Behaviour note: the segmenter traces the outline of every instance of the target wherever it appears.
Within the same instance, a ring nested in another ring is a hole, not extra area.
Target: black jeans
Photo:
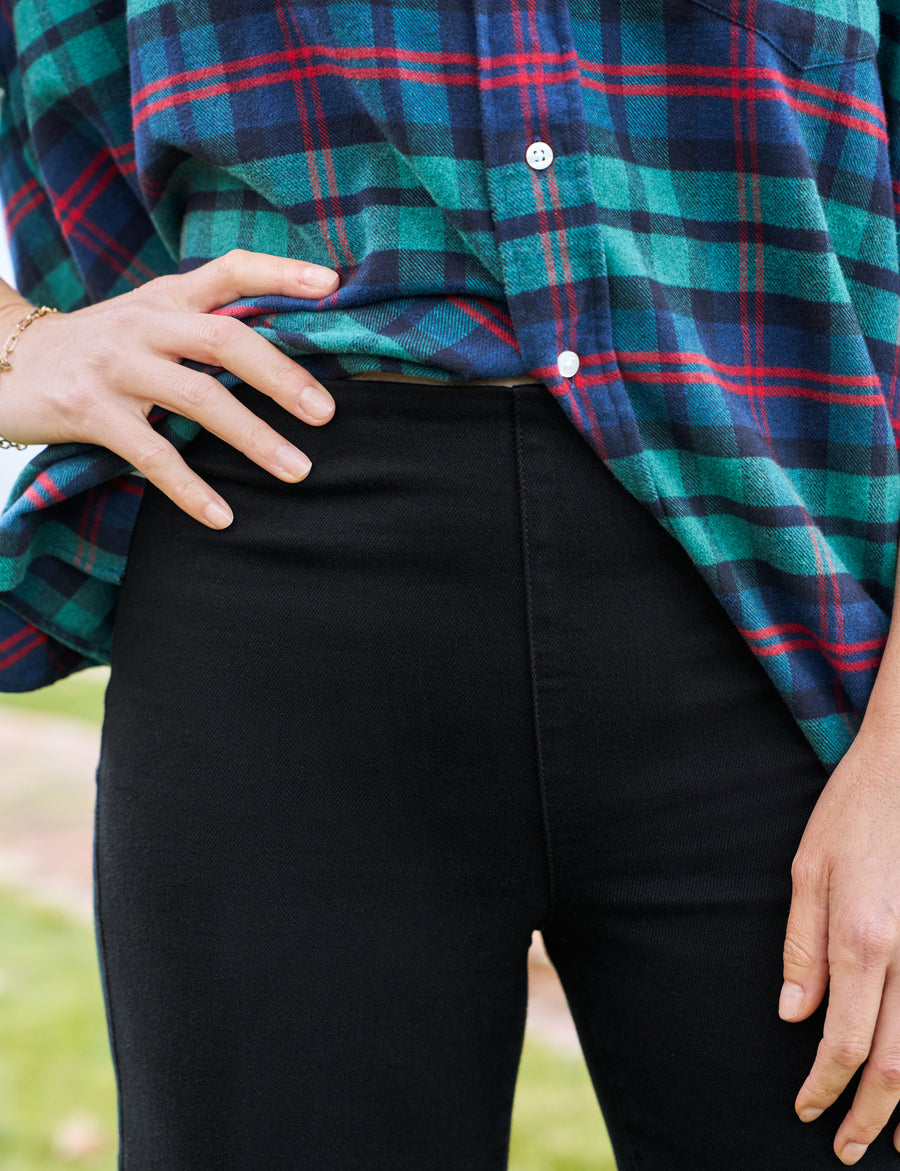
[[[777,1018],[792,855],[827,776],[779,695],[684,551],[608,471],[542,385],[457,387],[331,379],[337,410],[329,424],[311,428],[244,383],[233,392],[311,456],[309,479],[287,485],[206,430],[186,450],[187,461],[231,503],[236,519],[226,531],[208,530],[147,484],[117,612],[98,777],[95,874],[98,940],[120,1104],[121,1166],[129,1171],[498,1171],[506,1166],[511,1109],[525,1022],[528,944],[539,927],[568,997],[620,1167],[674,1171],[812,1171],[839,1165],[830,1145],[853,1088],[815,1124],[801,1124],[792,1108],[821,1036],[823,1010],[801,1025]],[[888,1129],[864,1157],[867,1168],[896,1167]]]

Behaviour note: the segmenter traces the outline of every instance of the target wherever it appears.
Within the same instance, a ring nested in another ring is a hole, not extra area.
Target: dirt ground
[[[0,883],[27,891],[31,897],[58,907],[88,923],[92,923],[92,846],[95,772],[99,753],[99,732],[83,721],[37,714],[8,707],[0,710]],[[566,1052],[579,1052],[578,1041],[558,979],[545,954],[539,933],[535,933],[529,956],[529,1001],[527,1027],[539,1038]]]

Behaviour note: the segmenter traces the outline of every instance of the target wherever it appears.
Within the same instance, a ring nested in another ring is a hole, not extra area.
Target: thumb
[[[793,892],[784,945],[784,981],[779,1002],[779,1016],[785,1020],[797,1021],[807,1018],[821,1003],[829,978],[828,953],[828,875],[822,871],[804,873],[794,868]]]

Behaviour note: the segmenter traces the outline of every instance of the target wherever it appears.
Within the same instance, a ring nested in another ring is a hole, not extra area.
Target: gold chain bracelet
[[[49,313],[58,313],[58,309],[45,305],[35,308],[17,323],[16,327],[6,342],[3,351],[0,355],[0,374],[13,368],[8,359],[14,349],[19,336],[33,321]],[[11,441],[0,437],[0,449],[13,448],[24,450],[29,445]]]

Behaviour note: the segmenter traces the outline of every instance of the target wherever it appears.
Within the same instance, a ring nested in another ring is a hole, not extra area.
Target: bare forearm
[[[32,308],[31,303],[21,296],[15,289],[0,278],[0,347],[15,326],[16,322]]]
[[[28,303],[18,292],[15,288],[0,278],[0,311],[15,306]]]

